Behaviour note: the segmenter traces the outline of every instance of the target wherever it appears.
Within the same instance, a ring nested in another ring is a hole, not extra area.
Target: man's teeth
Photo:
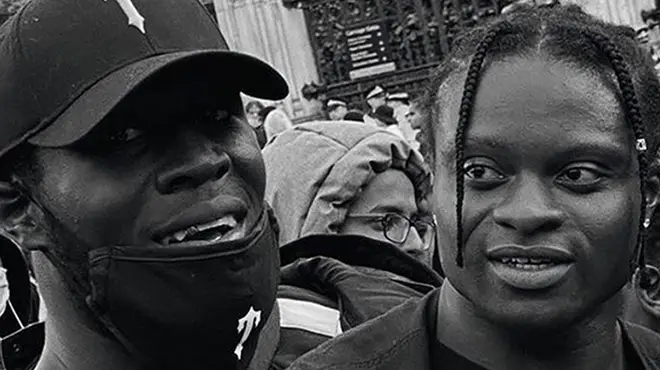
[[[182,243],[184,240],[204,231],[217,228],[220,235],[214,238],[210,241],[217,241],[235,229],[238,224],[238,222],[233,215],[228,215],[213,221],[207,223],[195,225],[183,230],[178,231],[162,239],[162,244],[166,245],[174,243]]]
[[[193,226],[191,226],[188,230],[194,229],[195,232],[199,232],[214,228],[223,226],[225,227],[234,228],[238,223],[233,215],[228,215],[211,222],[205,224],[201,224]]]
[[[511,258],[500,258],[498,261],[511,267],[528,270],[537,270],[541,269],[548,268],[557,264],[557,263],[550,259],[546,258],[534,258],[516,257]]]

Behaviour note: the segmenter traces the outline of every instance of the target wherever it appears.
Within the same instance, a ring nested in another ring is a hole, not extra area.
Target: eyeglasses
[[[407,240],[411,228],[414,227],[423,243],[422,250],[429,250],[435,241],[435,225],[433,223],[418,219],[410,219],[402,215],[395,213],[385,213],[383,214],[349,214],[347,218],[371,220],[377,222],[382,226],[384,235],[387,240],[398,245],[402,244]]]

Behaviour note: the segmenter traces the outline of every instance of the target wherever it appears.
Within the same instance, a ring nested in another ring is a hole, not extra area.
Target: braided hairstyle
[[[626,119],[635,138],[642,195],[637,249],[631,264],[644,266],[643,244],[645,239],[644,217],[646,204],[645,193],[649,163],[646,153],[655,153],[658,146],[658,136],[655,122],[660,122],[660,86],[649,54],[637,45],[634,32],[631,28],[613,25],[600,21],[585,13],[576,5],[558,6],[523,9],[495,19],[489,23],[476,27],[457,38],[451,55],[438,67],[425,93],[422,107],[427,113],[421,124],[422,135],[429,146],[428,152],[424,153],[432,168],[436,168],[436,154],[448,148],[437,148],[436,137],[442,137],[442,124],[438,124],[443,97],[439,91],[454,77],[461,73],[466,73],[454,142],[456,174],[457,265],[463,267],[463,236],[462,217],[464,194],[464,147],[465,133],[471,117],[475,98],[481,75],[488,64],[511,56],[538,56],[567,63],[574,67],[594,73],[604,81],[611,82],[625,113]]]

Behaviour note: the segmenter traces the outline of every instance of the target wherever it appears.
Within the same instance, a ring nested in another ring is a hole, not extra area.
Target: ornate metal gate
[[[374,84],[381,84],[390,91],[399,90],[414,94],[419,92],[434,66],[448,53],[452,40],[459,29],[472,26],[484,18],[498,14],[503,1],[491,0],[284,0],[288,5],[302,7],[305,13],[308,31],[321,81],[327,88],[326,93],[328,97],[340,98],[357,107],[361,106],[365,90]],[[373,66],[368,68],[355,69],[364,64]],[[361,57],[373,59],[362,62],[358,61]]]

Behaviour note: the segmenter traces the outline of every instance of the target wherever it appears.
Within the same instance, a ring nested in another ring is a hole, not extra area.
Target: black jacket
[[[325,343],[294,362],[289,369],[296,370],[327,369],[348,370],[354,369],[365,370],[377,369],[382,370],[478,369],[482,368],[441,345],[435,338],[435,321],[439,288],[421,300],[407,302],[355,330]],[[633,369],[660,370],[660,335],[634,324],[622,323],[624,341],[641,364]]]
[[[271,368],[284,369],[297,358],[338,334],[379,316],[410,299],[417,300],[442,283],[440,276],[425,265],[414,259],[391,244],[360,236],[336,235],[313,235],[294,241],[281,248],[282,278],[278,293],[278,302],[281,318],[280,343]]]

